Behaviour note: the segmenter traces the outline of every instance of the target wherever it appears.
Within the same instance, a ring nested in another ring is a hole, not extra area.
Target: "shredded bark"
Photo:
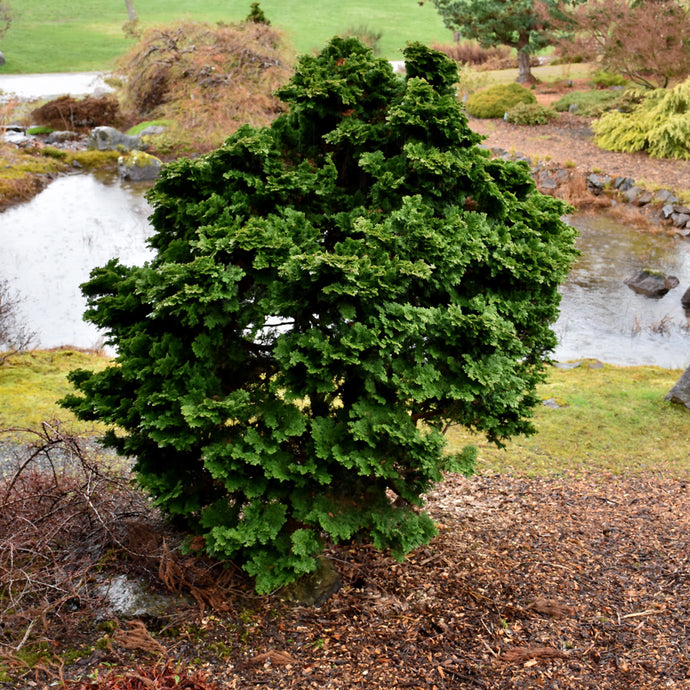
[[[429,499],[429,511],[439,526],[439,535],[402,564],[364,545],[342,545],[328,552],[343,578],[343,587],[320,607],[296,607],[283,602],[279,592],[269,597],[252,597],[250,585],[235,570],[233,588],[223,583],[228,605],[210,612],[211,597],[177,617],[173,635],[161,620],[151,635],[165,646],[169,663],[199,669],[215,690],[234,688],[469,688],[648,689],[689,687],[690,579],[690,496],[687,480],[656,475],[629,477],[596,475],[533,479],[495,475],[468,479],[451,475]],[[112,654],[105,659],[112,665],[131,666],[138,660],[114,641]],[[105,660],[95,657],[81,661],[81,674]]]

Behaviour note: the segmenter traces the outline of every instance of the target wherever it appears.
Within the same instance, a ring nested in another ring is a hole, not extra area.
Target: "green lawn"
[[[7,35],[0,41],[0,49],[5,55],[6,63],[0,70],[0,74],[46,72],[106,70],[112,67],[115,61],[131,44],[122,31],[127,15],[124,0],[11,0],[13,20]],[[450,43],[453,37],[430,2],[420,6],[416,0],[320,0],[316,3],[305,0],[262,0],[260,6],[273,25],[284,30],[299,54],[322,47],[332,36],[360,26],[383,34],[380,43],[381,55],[395,61],[402,58],[400,51],[408,41],[437,42]],[[160,25],[180,19],[211,22],[235,22],[246,18],[250,10],[251,0],[225,0],[221,3],[210,0],[133,0],[142,26]]]

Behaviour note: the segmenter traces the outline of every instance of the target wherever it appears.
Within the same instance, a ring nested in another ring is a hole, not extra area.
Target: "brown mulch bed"
[[[638,182],[644,182],[675,190],[690,190],[690,161],[651,158],[645,153],[617,153],[603,150],[595,145],[590,127],[591,120],[562,113],[557,120],[549,124],[531,127],[514,125],[501,120],[470,119],[470,125],[473,130],[487,137],[483,143],[491,148],[497,147],[505,150],[543,159],[547,158],[562,164],[568,162],[574,163],[576,170],[585,173],[596,171],[615,177],[629,177]]]
[[[469,479],[450,476],[430,498],[429,510],[440,527],[440,535],[401,564],[365,547],[340,547],[330,553],[342,576],[344,586],[320,607],[289,607],[278,595],[252,599],[239,581],[227,590],[228,612],[188,610],[180,615],[173,635],[166,634],[159,621],[146,621],[157,642],[143,647],[150,655],[158,643],[166,650],[157,663],[195,670],[207,683],[187,686],[207,690],[211,688],[483,688],[624,689],[690,688],[690,489],[686,481],[659,476],[617,477],[606,475],[530,479],[496,475]],[[132,668],[137,659],[115,640],[108,651],[97,651],[79,663],[83,673],[104,662],[120,669]],[[131,687],[122,685],[82,685],[84,689]],[[154,666],[153,655],[137,661]]]

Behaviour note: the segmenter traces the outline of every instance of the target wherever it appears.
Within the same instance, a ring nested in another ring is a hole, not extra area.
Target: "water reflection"
[[[100,342],[100,334],[93,326],[82,321],[82,315],[86,305],[78,286],[88,279],[91,270],[118,256],[124,264],[140,264],[152,257],[152,252],[144,243],[151,230],[147,220],[151,210],[143,195],[145,187],[121,182],[114,174],[80,175],[58,178],[29,203],[18,205],[0,214],[0,241],[2,248],[0,259],[0,278],[6,280],[21,297],[20,317],[29,329],[37,332],[41,348],[68,345],[91,347]]]
[[[114,175],[62,176],[33,200],[0,214],[0,279],[6,279],[24,298],[21,317],[28,327],[39,332],[40,347],[67,345],[92,347],[101,339],[95,328],[81,320],[86,305],[78,286],[87,279],[92,268],[118,256],[125,265],[141,264],[153,255],[144,242],[151,230],[147,220],[151,210],[142,195],[146,186],[121,183]],[[603,217],[574,216],[571,221],[581,232],[578,245],[583,254],[562,288],[561,316],[554,327],[560,342],[553,358],[562,361],[589,357],[620,365],[654,364],[670,368],[686,368],[690,363],[690,325],[679,299],[690,284],[690,241],[636,231]],[[622,282],[643,266],[678,276],[681,285],[660,299],[650,299],[635,293]]]
[[[605,217],[592,217],[579,215],[570,219],[580,232],[578,243],[582,256],[562,288],[561,315],[554,328],[560,342],[555,354],[556,359],[596,358],[610,363],[623,365],[652,364],[670,368],[683,368],[690,364],[690,323],[680,303],[681,296],[690,285],[690,242],[679,238],[640,232]],[[623,281],[642,268],[654,269],[677,276],[681,284],[662,298],[653,299],[635,293]]]

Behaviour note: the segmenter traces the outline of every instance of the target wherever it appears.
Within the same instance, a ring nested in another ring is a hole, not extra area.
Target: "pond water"
[[[579,230],[578,247],[583,254],[562,287],[561,315],[554,328],[560,342],[553,356],[561,361],[592,357],[612,364],[626,365],[651,364],[669,368],[684,368],[690,365],[690,321],[679,300],[690,285],[690,241],[680,238],[636,230],[604,216],[597,217],[578,215],[569,220]],[[623,281],[643,268],[655,269],[677,277],[681,283],[659,300],[635,293]]]
[[[18,311],[22,322],[31,330],[36,332],[39,346],[46,348],[68,345],[90,348],[99,344],[101,337],[96,328],[81,319],[86,305],[78,286],[88,279],[92,268],[103,265],[115,256],[127,265],[141,264],[153,256],[145,241],[151,230],[147,219],[151,210],[143,195],[147,185],[120,182],[115,174],[79,174],[59,178],[29,202],[12,207],[0,215],[0,279],[6,280],[21,300]]]
[[[0,74],[0,103],[15,99],[24,100],[48,99],[68,94],[74,96],[109,92],[113,89],[104,82],[105,74],[98,72],[91,72],[73,73],[28,74]]]
[[[0,279],[6,279],[23,300],[19,310],[22,322],[37,333],[40,347],[68,346],[95,347],[102,338],[95,328],[81,319],[86,304],[77,286],[88,279],[90,270],[117,256],[125,265],[140,264],[153,256],[145,242],[150,230],[147,218],[151,211],[143,196],[146,185],[121,182],[114,174],[79,174],[59,178],[33,200],[0,213]],[[581,232],[578,245],[583,255],[562,288],[561,315],[554,328],[560,342],[553,358],[560,361],[589,358],[620,365],[652,364],[669,368],[686,368],[690,363],[690,334],[688,318],[681,307],[680,297],[690,285],[690,241],[636,231],[607,218],[578,215],[569,219]],[[644,266],[678,276],[681,285],[660,299],[650,299],[632,292],[622,281]]]

